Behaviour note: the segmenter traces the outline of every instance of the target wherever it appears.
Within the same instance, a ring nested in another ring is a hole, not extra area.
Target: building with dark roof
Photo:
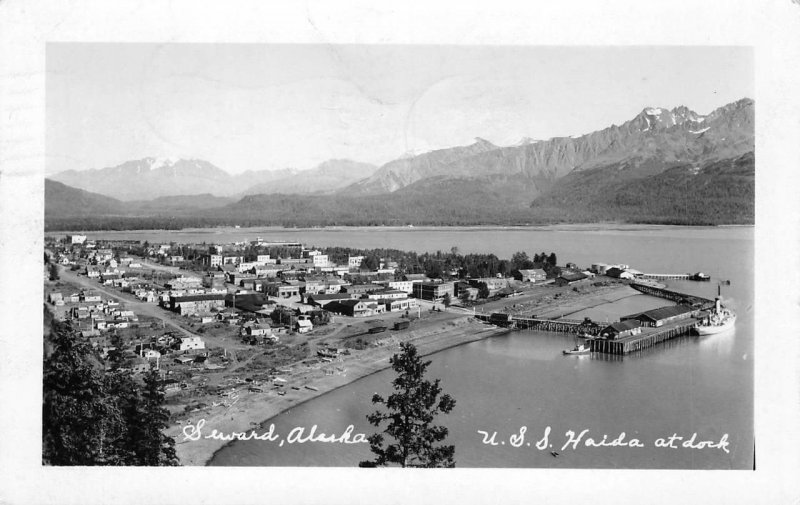
[[[575,271],[568,271],[564,270],[555,280],[555,284],[559,286],[568,285],[587,279],[587,276],[581,272]]]
[[[546,272],[542,269],[520,269],[519,271],[518,280],[525,282],[540,282],[546,280]]]
[[[634,335],[641,333],[641,325],[639,321],[634,319],[622,321],[611,324],[607,326],[600,331],[600,336],[609,339],[616,339]]]
[[[313,306],[323,306],[331,302],[335,301],[348,300],[353,299],[353,295],[346,293],[337,293],[333,294],[309,294],[306,298],[306,303]]]
[[[369,316],[375,314],[385,312],[386,306],[369,300],[357,300],[351,299],[347,300],[333,301],[328,303],[323,307],[327,311],[353,317]]]
[[[438,283],[432,282],[413,283],[413,296],[417,298],[434,301],[440,301],[447,295],[454,298],[454,282],[448,282]]]
[[[365,294],[384,289],[383,286],[375,284],[355,284],[343,287],[341,290],[349,294],[357,294],[355,295]]]
[[[627,270],[617,267],[611,267],[606,270],[605,275],[615,278],[626,279],[634,279],[635,275]]]
[[[653,327],[659,327],[665,324],[688,318],[692,316],[695,311],[692,307],[681,305],[668,306],[622,317],[621,321],[635,320],[639,321],[642,326]]]
[[[182,315],[193,315],[210,312],[214,309],[220,309],[225,307],[225,294],[199,294],[201,295],[169,296],[169,309]]]

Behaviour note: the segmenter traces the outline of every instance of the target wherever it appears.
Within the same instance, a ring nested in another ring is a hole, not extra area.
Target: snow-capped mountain
[[[539,141],[525,139],[515,146],[497,147],[486,141],[480,140],[469,146],[441,150],[390,162],[383,166],[370,177],[343,190],[350,194],[372,194],[393,192],[428,177],[483,177],[495,174],[506,176],[517,174],[528,178],[537,189],[531,197],[547,189],[557,180],[572,172],[621,162],[630,169],[643,171],[642,175],[652,175],[678,164],[707,161],[738,156],[754,149],[754,105],[751,99],[743,99],[719,108],[705,117],[683,106],[668,109],[659,107],[647,107],[629,121],[577,137],[560,137]]]
[[[158,197],[209,194],[217,196],[228,196],[257,193],[308,193],[320,191],[332,191],[370,175],[377,168],[372,165],[344,160],[329,160],[310,170],[284,169],[247,171],[234,176],[206,161],[195,159],[148,158],[129,161],[113,167],[80,171],[71,170],[55,174],[51,179],[79,189],[112,197],[124,201],[150,200]]]

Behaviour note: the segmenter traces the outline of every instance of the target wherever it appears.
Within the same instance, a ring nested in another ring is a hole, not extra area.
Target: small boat
[[[305,386],[305,388],[313,391],[318,391],[318,388],[313,386]]]
[[[558,457],[559,455],[559,453],[555,451],[550,451],[550,454],[554,457]]]
[[[591,352],[590,347],[585,344],[578,344],[572,349],[562,351],[564,355],[570,355],[587,354]]]

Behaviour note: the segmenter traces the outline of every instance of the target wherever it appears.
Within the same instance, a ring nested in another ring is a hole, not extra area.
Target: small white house
[[[307,333],[313,329],[313,325],[311,321],[307,319],[301,319],[296,322],[296,331],[299,333]]]
[[[181,341],[179,346],[179,350],[182,351],[200,349],[204,349],[205,345],[204,341],[200,337],[194,336],[189,337],[181,337]]]

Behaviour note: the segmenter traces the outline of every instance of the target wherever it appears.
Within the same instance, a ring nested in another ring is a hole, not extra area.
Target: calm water
[[[673,289],[713,298],[718,279],[731,279],[731,286],[724,287],[725,302],[739,312],[737,327],[731,332],[702,337],[685,337],[636,355],[613,357],[603,355],[561,356],[561,350],[574,344],[571,337],[557,334],[517,332],[432,354],[429,376],[442,378],[442,387],[458,401],[454,412],[442,419],[450,430],[449,442],[455,444],[458,467],[654,468],[752,468],[753,449],[753,228],[667,228],[577,229],[564,227],[547,229],[417,229],[282,230],[278,229],[195,230],[183,232],[123,232],[115,236],[142,240],[220,242],[249,239],[291,240],[319,246],[386,247],[422,251],[448,250],[454,246],[465,252],[491,252],[505,258],[517,251],[556,251],[560,263],[620,262],[645,272],[707,272],[715,278],[709,283],[682,281],[671,283]],[[373,410],[369,400],[374,392],[388,394],[392,371],[384,371],[301,405],[269,421],[284,435],[294,427],[318,425],[324,433],[340,433],[351,423],[359,433],[373,433],[364,416]],[[366,445],[308,444],[279,446],[263,441],[237,442],[219,451],[210,464],[219,465],[353,466],[370,455]],[[583,447],[562,450],[567,430],[579,431],[590,430],[586,437],[615,439],[621,432],[641,440],[646,447]],[[666,304],[661,300],[638,296],[580,313],[600,320]],[[653,448],[654,440],[675,434],[688,437],[697,432],[696,441],[717,441],[727,433],[729,454],[719,449]],[[549,440],[562,455],[556,458],[533,447],[548,425],[552,428]],[[506,440],[506,445],[485,446],[477,430],[497,432],[497,441]],[[528,432],[522,447],[512,448],[507,440],[524,425]]]

